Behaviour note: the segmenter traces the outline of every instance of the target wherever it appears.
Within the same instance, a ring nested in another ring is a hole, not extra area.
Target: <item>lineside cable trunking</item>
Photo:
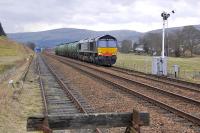
[[[165,57],[163,58],[159,56],[155,56],[154,58],[153,56],[152,65],[152,74],[161,76],[164,75],[166,76],[167,74],[167,58]]]

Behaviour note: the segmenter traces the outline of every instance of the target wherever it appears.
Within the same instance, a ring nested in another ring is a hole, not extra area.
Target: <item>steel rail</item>
[[[126,78],[127,77],[120,76],[107,72],[97,69],[96,69],[92,66],[88,66],[88,64],[80,63],[76,61],[73,61],[69,59],[69,62],[70,61],[72,62],[88,68],[99,72],[102,73],[103,73],[116,78],[127,81],[127,82],[131,82],[143,87],[148,87],[148,89],[150,89],[154,91],[157,91],[163,94],[167,94],[166,95],[178,98],[184,100],[193,104],[199,105],[200,107],[200,101],[184,96],[171,92],[161,89],[157,87],[152,86],[144,83],[141,83],[141,82]],[[61,61],[63,61],[59,59],[61,58],[57,56],[53,56],[56,58]],[[64,58],[67,60],[68,60],[68,59]]]
[[[80,65],[79,63],[75,63],[75,62],[70,60],[70,62],[68,59],[67,63],[65,59],[65,62],[63,58],[61,61],[61,58],[57,57],[56,58],[58,59],[65,64],[66,64],[80,71],[98,79],[114,86],[120,89],[121,89],[126,92],[133,94],[133,95],[149,102],[164,109],[170,111],[168,112],[173,112],[175,114],[180,117],[182,117],[198,125],[200,125],[200,118],[194,116],[188,113],[184,112],[180,110],[170,106],[164,103],[157,100],[156,100],[144,95],[144,94],[138,92],[130,89],[128,87],[121,85],[120,84],[109,80],[97,75],[80,68],[81,67],[75,65]]]
[[[37,63],[36,63],[38,67],[37,71],[38,69],[39,81],[39,82],[41,90],[43,102],[44,108],[44,116],[45,118],[43,127],[41,127],[44,131],[46,133],[52,133],[52,131],[49,127],[48,122],[48,107],[46,98],[45,94],[46,94],[44,87],[43,80],[42,82],[40,67],[38,59],[37,58]]]
[[[81,104],[78,100],[79,99],[76,99],[72,92],[68,89],[67,90],[68,86],[66,86],[64,82],[63,82],[52,68],[53,67],[49,65],[51,64],[47,64],[47,62],[42,58],[45,64],[48,68],[52,74],[53,74],[56,79],[56,80],[59,84],[60,85],[61,85],[63,90],[65,91],[72,101],[76,104],[78,109],[80,109],[81,112],[87,113],[83,106]]]
[[[164,76],[159,76],[151,74],[149,74],[142,72],[134,70],[123,68],[114,66],[111,68],[112,70],[115,69],[117,71],[123,72],[121,71],[131,72],[128,74],[141,77],[154,80],[157,81],[164,82],[162,83],[170,84],[175,86],[179,86],[183,88],[192,90],[198,92],[200,92],[200,84],[196,83],[190,82],[187,81],[174,78],[172,78]],[[189,84],[190,86],[187,85]],[[195,87],[193,88],[190,87]]]
[[[200,93],[200,89],[192,88],[188,86],[186,86],[182,84],[178,83],[178,85],[176,82],[172,82],[167,79],[166,80],[161,78],[161,80],[158,76],[156,77],[148,75],[150,76],[148,76],[137,74],[133,72],[129,72],[120,68],[115,67],[111,67],[113,68],[109,68],[114,71],[115,71],[129,75],[130,75],[142,78],[149,80],[155,81],[156,82],[160,82],[165,84],[175,86],[173,87],[178,87],[185,90],[193,91],[197,93]]]
[[[75,103],[77,108],[81,110],[80,111],[84,113],[88,113],[81,104],[78,100],[79,99],[76,99],[72,92],[68,89],[67,90],[68,86],[66,86],[64,82],[63,82],[52,68],[52,66],[45,61],[43,57],[42,56],[42,60],[43,60],[45,64],[51,72],[55,77],[57,81],[59,84],[60,85],[61,85],[63,90],[67,93],[71,100]],[[96,130],[98,133],[102,133],[100,129],[98,128],[96,128]]]

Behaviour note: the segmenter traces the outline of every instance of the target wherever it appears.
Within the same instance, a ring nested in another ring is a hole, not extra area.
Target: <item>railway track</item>
[[[69,88],[59,74],[56,73],[53,67],[46,63],[40,55],[38,55],[37,60],[38,69],[40,86],[44,105],[44,115],[46,118],[44,125],[43,130],[47,132],[53,132],[48,127],[48,115],[64,115],[68,114],[87,113],[91,113],[94,111],[85,101],[79,94],[78,92]],[[94,130],[90,129],[87,130],[80,130],[83,132],[94,132]],[[95,129],[95,132],[101,133],[101,129]]]
[[[52,57],[66,64],[71,66],[76,69],[85,73],[97,79],[107,83],[115,87],[135,96],[152,103],[157,106],[174,113],[175,114],[180,117],[182,117],[190,121],[195,124],[200,125],[200,115],[199,113],[200,109],[199,104],[200,106],[200,102],[194,99],[166,91],[160,89],[160,88],[152,86],[142,83],[128,79],[119,75],[116,75],[103,70],[99,67],[94,66],[86,63],[80,62],[70,59],[53,55],[49,55]]]
[[[141,72],[133,70],[117,67],[113,66],[113,67],[109,69],[122,73],[124,73],[130,75],[135,76],[149,80],[150,80],[163,83],[163,84],[170,85],[175,87],[179,87],[186,90],[191,90],[195,92],[200,92],[200,84],[196,83],[194,83],[178,79],[168,77],[164,76],[158,76],[154,75]]]

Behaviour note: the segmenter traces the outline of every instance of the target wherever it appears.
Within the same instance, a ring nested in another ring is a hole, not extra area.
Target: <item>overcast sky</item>
[[[145,32],[150,30],[162,28],[162,19],[160,15],[162,11],[172,12],[170,11],[174,9],[176,13],[171,15],[169,19],[169,27],[173,27],[187,25],[191,25],[200,24],[200,1],[196,0],[0,0],[0,21],[4,28],[5,32],[9,33],[18,32],[22,32],[39,31],[60,28],[77,28],[95,30],[99,31],[110,30],[117,30],[122,29],[133,30],[141,32]]]

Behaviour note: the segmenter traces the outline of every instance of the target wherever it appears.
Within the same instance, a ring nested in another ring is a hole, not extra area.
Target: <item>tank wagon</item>
[[[97,37],[95,38],[82,40],[74,42],[61,44],[56,47],[55,51],[56,55],[69,57],[71,58],[78,59],[84,61],[93,63],[101,65],[111,66],[111,65],[115,64],[117,57],[117,39],[114,37],[110,35],[103,35],[105,36]]]

